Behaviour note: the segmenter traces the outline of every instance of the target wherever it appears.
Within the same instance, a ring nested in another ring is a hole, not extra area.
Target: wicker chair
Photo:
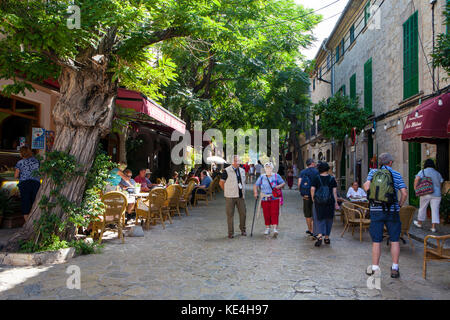
[[[208,204],[208,196],[210,196],[212,200],[212,193],[213,183],[212,181],[206,190],[205,188],[206,192],[205,194],[196,192],[199,189],[196,189],[196,191],[194,195],[194,205],[197,205],[198,200],[202,200],[206,201],[207,206]]]
[[[416,212],[417,208],[409,205],[410,206],[405,206],[400,208],[399,214],[401,223],[401,233],[400,238],[403,242],[405,245],[406,241],[403,237],[406,234],[408,237],[409,242],[412,249],[413,250],[415,249],[414,248],[409,232],[410,227],[412,223],[414,214]]]
[[[169,185],[166,189],[167,190],[168,198],[164,206],[169,208],[169,211],[172,216],[176,213],[181,217],[181,214],[179,208],[180,198],[182,197],[183,191],[182,187],[180,185],[174,184],[173,185]]]
[[[450,233],[449,235],[439,236],[429,235],[425,237],[424,242],[424,247],[423,270],[423,278],[426,279],[427,261],[435,260],[440,261],[450,261],[450,248],[444,248],[445,241],[450,239]],[[437,240],[437,247],[436,249],[429,247],[427,240],[431,238]]]
[[[198,182],[198,180],[196,178],[192,177],[190,178],[186,181],[186,184],[189,184],[192,180],[196,185]]]
[[[187,216],[189,215],[188,208],[188,207],[190,204],[190,197],[195,186],[195,182],[193,181],[191,181],[188,185],[183,192],[182,196],[179,202],[179,207],[185,209],[185,212]]]
[[[362,232],[370,226],[370,219],[366,219],[369,209],[357,206],[356,205],[350,206],[350,204],[346,202],[342,204],[342,211],[345,217],[344,219],[346,224],[342,233],[341,238],[350,226],[352,227],[352,236],[354,235],[354,231],[355,227],[360,227],[360,242],[362,242]]]
[[[138,223],[138,219],[141,218],[141,223],[145,218],[145,228],[148,229],[151,222],[156,222],[159,218],[164,230],[165,226],[164,220],[166,215],[167,216],[171,224],[173,223],[170,214],[169,209],[165,205],[168,199],[168,195],[166,189],[162,188],[154,188],[149,192],[149,196],[146,200],[142,199],[138,199],[136,203],[136,224]]]
[[[100,229],[99,243],[101,243],[103,236],[105,230],[107,225],[117,225],[118,233],[118,239],[122,238],[122,243],[124,243],[123,229],[125,224],[125,213],[128,203],[127,198],[122,192],[113,191],[102,195],[101,199],[105,206],[104,216],[99,220],[94,222],[92,228],[92,233],[91,235],[93,239]]]
[[[211,189],[212,194],[214,197],[215,199],[216,197],[216,193],[220,192],[220,186],[219,184],[220,180],[220,176],[216,176],[212,182],[213,186],[212,187],[212,191]]]

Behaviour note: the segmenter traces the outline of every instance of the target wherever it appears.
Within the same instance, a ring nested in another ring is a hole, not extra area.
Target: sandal
[[[329,238],[328,239],[324,239],[324,243],[326,244],[330,244],[330,242],[331,242]]]
[[[316,247],[320,247],[322,243],[322,237],[318,237],[316,242],[315,245]]]

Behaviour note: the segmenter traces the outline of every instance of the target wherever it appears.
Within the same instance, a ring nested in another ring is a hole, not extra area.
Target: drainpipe
[[[432,52],[434,52],[435,46],[435,7],[437,0],[431,0],[430,3],[432,6]],[[433,94],[436,90],[435,79],[435,74],[434,57],[433,59],[432,73],[433,89]]]

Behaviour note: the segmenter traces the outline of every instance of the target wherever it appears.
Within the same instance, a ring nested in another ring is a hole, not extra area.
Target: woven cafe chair
[[[103,203],[105,207],[104,213],[102,217],[97,221],[93,222],[92,233],[92,238],[94,238],[96,233],[100,230],[99,244],[101,243],[106,226],[113,225],[117,225],[118,235],[118,239],[122,238],[122,243],[124,243],[123,229],[125,224],[125,213],[128,204],[127,197],[121,192],[116,191],[112,191],[105,194],[101,197]]]
[[[205,194],[196,192],[200,189],[196,189],[195,193],[194,194],[194,205],[196,206],[199,200],[202,200],[206,201],[207,206],[209,205],[208,202],[208,196],[210,196],[212,200],[212,194],[213,182],[211,182],[209,186],[205,189],[206,193]]]
[[[192,181],[188,184],[187,188],[185,188],[179,202],[179,207],[185,209],[185,212],[187,216],[189,215],[188,208],[189,205],[191,205],[189,199],[190,201],[190,197],[195,186],[195,182],[193,181]]]
[[[445,261],[450,262],[450,248],[444,248],[445,243],[450,237],[450,233],[449,235],[439,236],[431,235],[427,235],[424,239],[424,245],[423,268],[423,278],[426,279],[427,261]],[[428,239],[432,239],[436,240],[437,244],[436,248],[431,248],[428,243]]]
[[[341,235],[341,238],[350,226],[352,229],[352,236],[354,235],[354,231],[355,227],[360,227],[360,242],[362,242],[362,231],[368,229],[370,225],[370,219],[366,219],[369,209],[367,208],[363,208],[361,207],[357,208],[353,204],[353,208],[351,208],[349,203],[346,202],[342,204],[342,211],[345,216],[345,221],[346,223],[343,231]]]
[[[165,217],[167,216],[171,224],[173,223],[170,214],[169,209],[165,205],[168,199],[168,195],[166,189],[162,188],[153,188],[149,193],[148,199],[137,199],[136,206],[136,224],[138,223],[138,219],[141,219],[141,223],[145,222],[145,228],[149,230],[150,224],[159,220],[165,230]]]
[[[172,184],[174,185],[169,185],[166,189],[168,196],[165,206],[169,208],[169,211],[172,216],[176,213],[181,217],[181,214],[179,208],[180,198],[182,197],[183,191],[182,187],[181,186],[177,184]]]
[[[413,251],[414,247],[410,237],[409,230],[413,220],[414,214],[416,212],[417,208],[413,206],[409,205],[408,206],[404,206],[400,208],[399,215],[401,223],[401,230],[400,239],[404,242],[402,243],[406,244],[404,237],[406,235],[408,236],[408,240]],[[387,245],[389,245],[389,238],[387,234],[387,230],[385,226],[385,234],[388,238],[387,241]]]
[[[198,181],[196,178],[192,177],[190,178],[186,181],[186,184],[189,184],[192,180],[196,185]]]
[[[216,197],[216,192],[217,194],[220,190],[220,188],[219,181],[220,183],[220,178],[218,175],[212,182],[213,184],[212,189],[211,191],[215,199]]]

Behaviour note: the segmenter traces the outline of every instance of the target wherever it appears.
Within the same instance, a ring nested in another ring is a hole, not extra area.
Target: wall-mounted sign
[[[41,150],[45,149],[45,129],[41,128],[32,128],[32,149],[37,149]]]

